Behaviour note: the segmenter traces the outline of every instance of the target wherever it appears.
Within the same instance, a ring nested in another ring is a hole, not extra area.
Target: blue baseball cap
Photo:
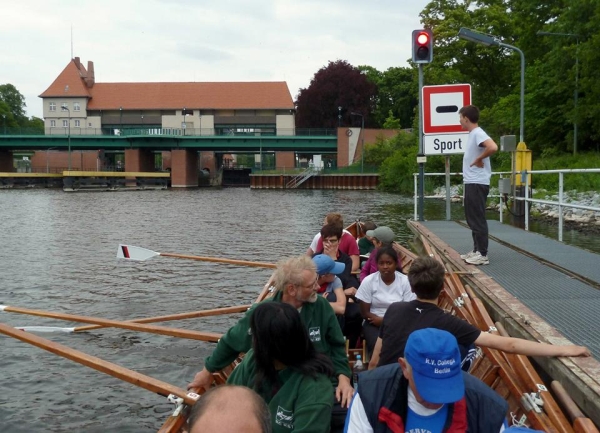
[[[338,262],[334,261],[330,256],[324,254],[315,255],[312,259],[317,269],[317,274],[322,275],[329,274],[333,274],[338,275],[344,272],[345,268],[345,264]]]
[[[410,364],[415,387],[422,398],[427,402],[436,404],[453,403],[463,398],[465,390],[461,367],[461,358],[456,338],[450,332],[432,328],[426,328],[412,332],[406,343],[404,355],[406,361]]]

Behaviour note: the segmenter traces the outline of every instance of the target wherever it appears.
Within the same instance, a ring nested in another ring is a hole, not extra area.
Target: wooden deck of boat
[[[486,304],[494,320],[502,322],[511,335],[557,344],[575,344],[587,346],[593,354],[593,358],[546,359],[536,358],[541,367],[564,385],[577,403],[596,423],[600,424],[600,341],[600,328],[596,321],[600,307],[600,255],[530,232],[496,221],[489,221],[489,265],[479,266],[467,265],[458,257],[472,248],[471,232],[463,222],[449,221],[410,221],[409,226],[414,232],[426,238],[459,270],[466,273],[463,277],[466,282],[478,287],[479,294]]]

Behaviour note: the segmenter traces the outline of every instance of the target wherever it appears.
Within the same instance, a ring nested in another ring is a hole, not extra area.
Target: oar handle
[[[241,260],[220,258],[202,256],[188,255],[172,253],[160,253],[160,256],[178,258],[194,260],[229,264],[243,266],[259,267],[268,268],[274,268],[277,266],[275,264],[263,262],[257,262]]]

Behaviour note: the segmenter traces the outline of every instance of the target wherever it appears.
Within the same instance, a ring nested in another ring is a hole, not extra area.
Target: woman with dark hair
[[[297,310],[289,304],[277,302],[265,302],[255,308],[250,319],[250,331],[252,335],[252,349],[248,351],[241,364],[235,368],[228,380],[227,384],[242,385],[254,389],[265,401],[270,408],[273,432],[329,432],[333,402],[330,378],[334,371],[330,359],[316,351],[307,332],[318,332],[318,329],[307,331]]]
[[[398,254],[392,246],[388,245],[377,249],[375,259],[378,271],[365,277],[358,290],[356,296],[360,301],[360,311],[364,319],[363,332],[367,346],[368,354],[372,354],[379,332],[379,327],[386,311],[390,304],[401,301],[410,301],[416,298],[410,286],[407,276],[397,271]]]

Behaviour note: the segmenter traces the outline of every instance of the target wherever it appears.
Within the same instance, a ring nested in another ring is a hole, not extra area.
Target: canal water
[[[347,224],[358,218],[371,219],[394,230],[399,241],[406,244],[412,238],[405,221],[413,215],[412,198],[371,191],[309,191],[251,190],[243,188],[95,193],[65,193],[55,190],[22,190],[0,191],[0,232],[2,236],[0,251],[0,304],[42,310],[120,320],[155,316],[250,303],[269,277],[270,270],[159,257],[143,262],[116,260],[118,243],[144,247],[157,251],[257,261],[274,262],[284,257],[304,253],[327,212],[336,211],[343,215]],[[162,397],[19,341],[0,335],[0,431],[5,433],[70,432],[156,432],[171,410],[171,405]],[[38,335],[183,388],[192,379],[213,347],[210,343],[111,329],[103,329],[79,334],[54,333]],[[224,333],[240,316],[234,315],[164,323],[168,326]],[[53,326],[72,327],[80,324],[0,312],[0,321],[13,326]],[[425,219],[444,219],[446,206],[440,201],[426,201]],[[565,240],[594,250],[593,237],[566,231]],[[452,205],[453,218],[463,218],[461,205]]]

